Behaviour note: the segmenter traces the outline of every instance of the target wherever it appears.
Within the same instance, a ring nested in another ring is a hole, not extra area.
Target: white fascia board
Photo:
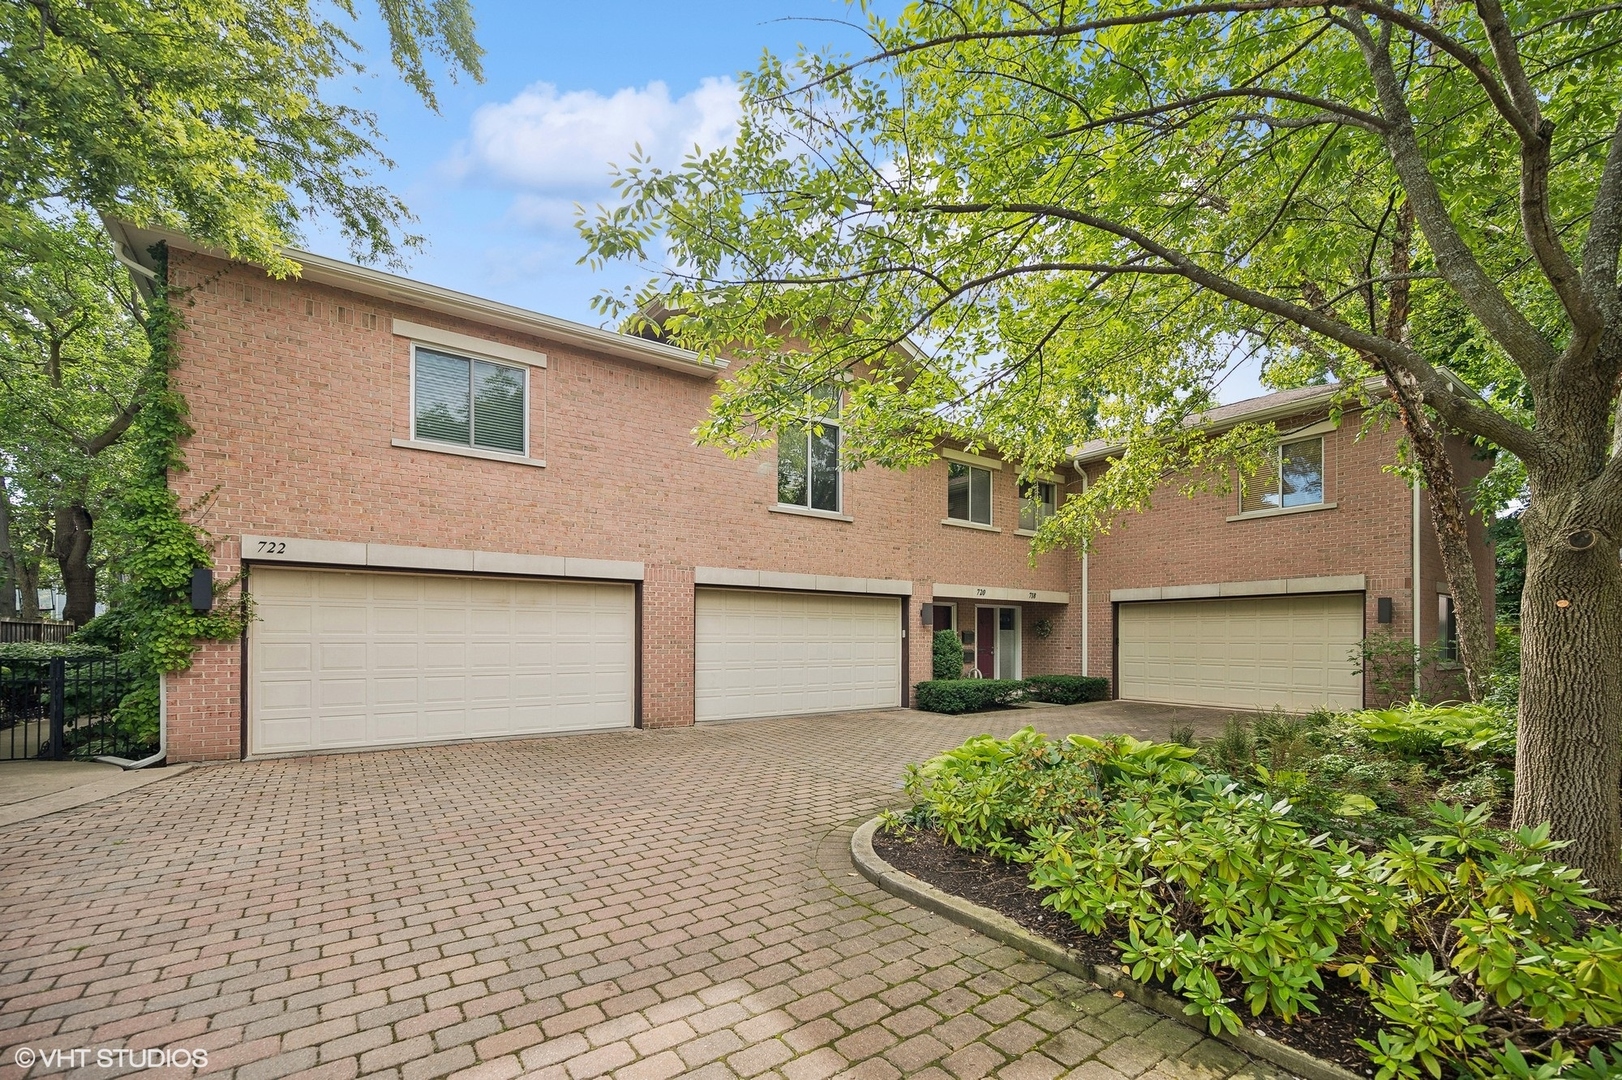
[[[575,322],[289,247],[282,250],[286,257],[301,266],[300,279],[404,304],[490,326],[496,326],[610,355],[614,357],[714,380],[728,365],[724,359],[707,360],[692,351]],[[172,231],[140,228],[123,220],[108,218],[103,221],[122,260],[130,260],[149,270],[155,268],[146,249],[161,241],[176,249],[231,261],[227,254]],[[138,284],[151,285],[137,274]]]
[[[1212,433],[1223,431],[1245,423],[1266,423],[1328,406],[1343,389],[1340,385],[1325,386],[1322,393],[1259,409],[1243,415],[1228,418],[1217,423],[1191,425],[1198,431]],[[1077,467],[1119,455],[1127,447],[1122,443],[1113,443],[1071,455],[1071,464]],[[1383,377],[1371,377],[1359,383],[1359,391],[1368,394],[1376,394],[1386,389]],[[1313,425],[1311,430],[1283,432],[1282,437],[1332,430],[1338,425],[1331,423],[1324,429],[1321,424]]]

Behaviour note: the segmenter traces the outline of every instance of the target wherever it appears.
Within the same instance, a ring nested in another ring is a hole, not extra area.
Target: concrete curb
[[[194,766],[183,764],[121,772],[21,801],[0,806],[0,827],[9,826],[116,796],[190,771]]]
[[[1096,966],[1078,953],[1031,932],[1000,913],[952,895],[894,868],[875,853],[871,841],[880,821],[876,817],[857,828],[851,839],[851,858],[858,872],[880,889],[1016,949],[1055,968],[1091,982],[1189,1026],[1211,1038],[1207,1025],[1185,1013],[1183,1000],[1131,979],[1113,968]],[[1255,1058],[1260,1058],[1306,1080],[1366,1080],[1355,1073],[1247,1029],[1237,1034],[1224,1033],[1214,1037]]]

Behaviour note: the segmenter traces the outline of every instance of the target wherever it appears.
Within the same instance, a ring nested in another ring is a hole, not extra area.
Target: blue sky
[[[763,49],[790,56],[799,44],[860,50],[864,39],[849,24],[861,17],[841,0],[707,0],[697,3],[602,0],[569,3],[473,0],[479,39],[486,51],[484,83],[439,81],[440,113],[434,114],[392,74],[380,28],[368,12],[357,29],[371,69],[360,81],[334,87],[334,97],[375,112],[397,169],[382,179],[412,208],[428,246],[411,256],[406,273],[413,278],[595,325],[602,321],[590,308],[591,297],[642,277],[628,266],[595,272],[577,263],[585,249],[574,228],[574,206],[609,199],[609,162],[624,163],[638,142],[660,163],[674,165],[695,142],[711,147],[727,141],[735,108],[734,75],[757,64]],[[317,226],[306,236],[306,246],[319,253],[348,258],[342,238]],[[1240,370],[1225,381],[1221,398],[1230,402],[1259,392],[1253,372]]]

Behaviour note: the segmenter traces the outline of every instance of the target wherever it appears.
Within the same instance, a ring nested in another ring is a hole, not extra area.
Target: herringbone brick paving
[[[1227,1047],[877,891],[850,870],[848,825],[895,800],[901,768],[991,726],[1010,731],[1032,714],[957,719],[894,711],[237,764],[208,768],[101,803],[14,826],[0,841],[0,1077],[19,1076],[14,1048],[206,1047],[209,1073],[254,1080],[283,1076],[636,1078],[1032,1078],[1191,1080],[1271,1074]],[[90,1065],[75,1075],[115,1075]]]

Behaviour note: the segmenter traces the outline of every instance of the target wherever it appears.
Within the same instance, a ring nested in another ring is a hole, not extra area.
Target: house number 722
[[[271,554],[283,554],[286,550],[286,542],[267,541],[262,540],[257,543],[257,552]]]

